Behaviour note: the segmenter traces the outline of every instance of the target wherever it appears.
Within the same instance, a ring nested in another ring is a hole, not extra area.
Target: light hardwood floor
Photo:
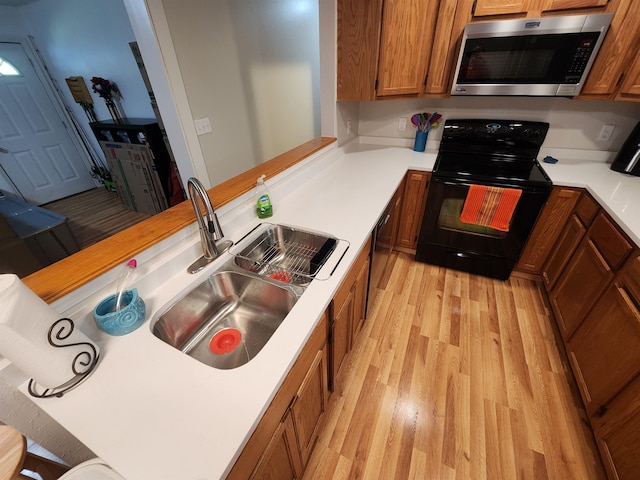
[[[135,212],[125,209],[115,192],[109,191],[104,188],[96,188],[59,200],[41,206],[65,216],[68,220],[68,225],[82,249],[94,244],[149,217],[147,214]]]
[[[304,480],[337,479],[601,479],[605,477],[564,352],[557,339],[554,321],[541,286],[532,281],[513,277],[504,282],[414,262],[408,254],[393,254],[391,272],[382,281],[372,310],[339,377],[338,385],[331,398],[325,424],[305,474]]]

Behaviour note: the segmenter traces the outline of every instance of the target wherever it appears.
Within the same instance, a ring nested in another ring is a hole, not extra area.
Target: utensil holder
[[[417,152],[423,152],[425,151],[428,134],[428,132],[418,131],[416,133],[413,150]]]
[[[113,311],[116,303],[116,294],[108,296],[100,302],[95,308],[93,313],[97,326],[106,333],[116,336],[124,335],[130,333],[138,328],[144,322],[146,309],[144,301],[139,297],[137,289],[133,289],[122,292],[122,307],[117,311]]]

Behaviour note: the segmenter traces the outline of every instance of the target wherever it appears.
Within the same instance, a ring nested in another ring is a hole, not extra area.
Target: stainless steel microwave
[[[466,26],[463,34],[451,95],[508,95],[531,96],[575,96],[580,92],[611,22],[612,14],[590,14],[584,15],[561,16],[471,23]]]

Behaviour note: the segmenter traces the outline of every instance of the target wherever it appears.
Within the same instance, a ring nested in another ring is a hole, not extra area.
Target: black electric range
[[[438,154],[432,175],[416,255],[416,260],[505,280],[516,263],[539,214],[552,188],[552,182],[536,158],[549,128],[549,123],[524,121],[480,119],[446,120]],[[521,195],[513,214],[507,231],[462,223],[460,217],[471,184],[521,190]]]

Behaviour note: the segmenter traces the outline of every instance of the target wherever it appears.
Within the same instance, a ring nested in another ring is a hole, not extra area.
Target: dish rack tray
[[[236,263],[244,269],[288,283],[299,285],[307,285],[313,278],[317,278],[318,273],[335,250],[340,240],[332,236],[322,233],[309,231],[283,225],[265,224],[260,224],[238,243],[233,252],[236,258]]]

